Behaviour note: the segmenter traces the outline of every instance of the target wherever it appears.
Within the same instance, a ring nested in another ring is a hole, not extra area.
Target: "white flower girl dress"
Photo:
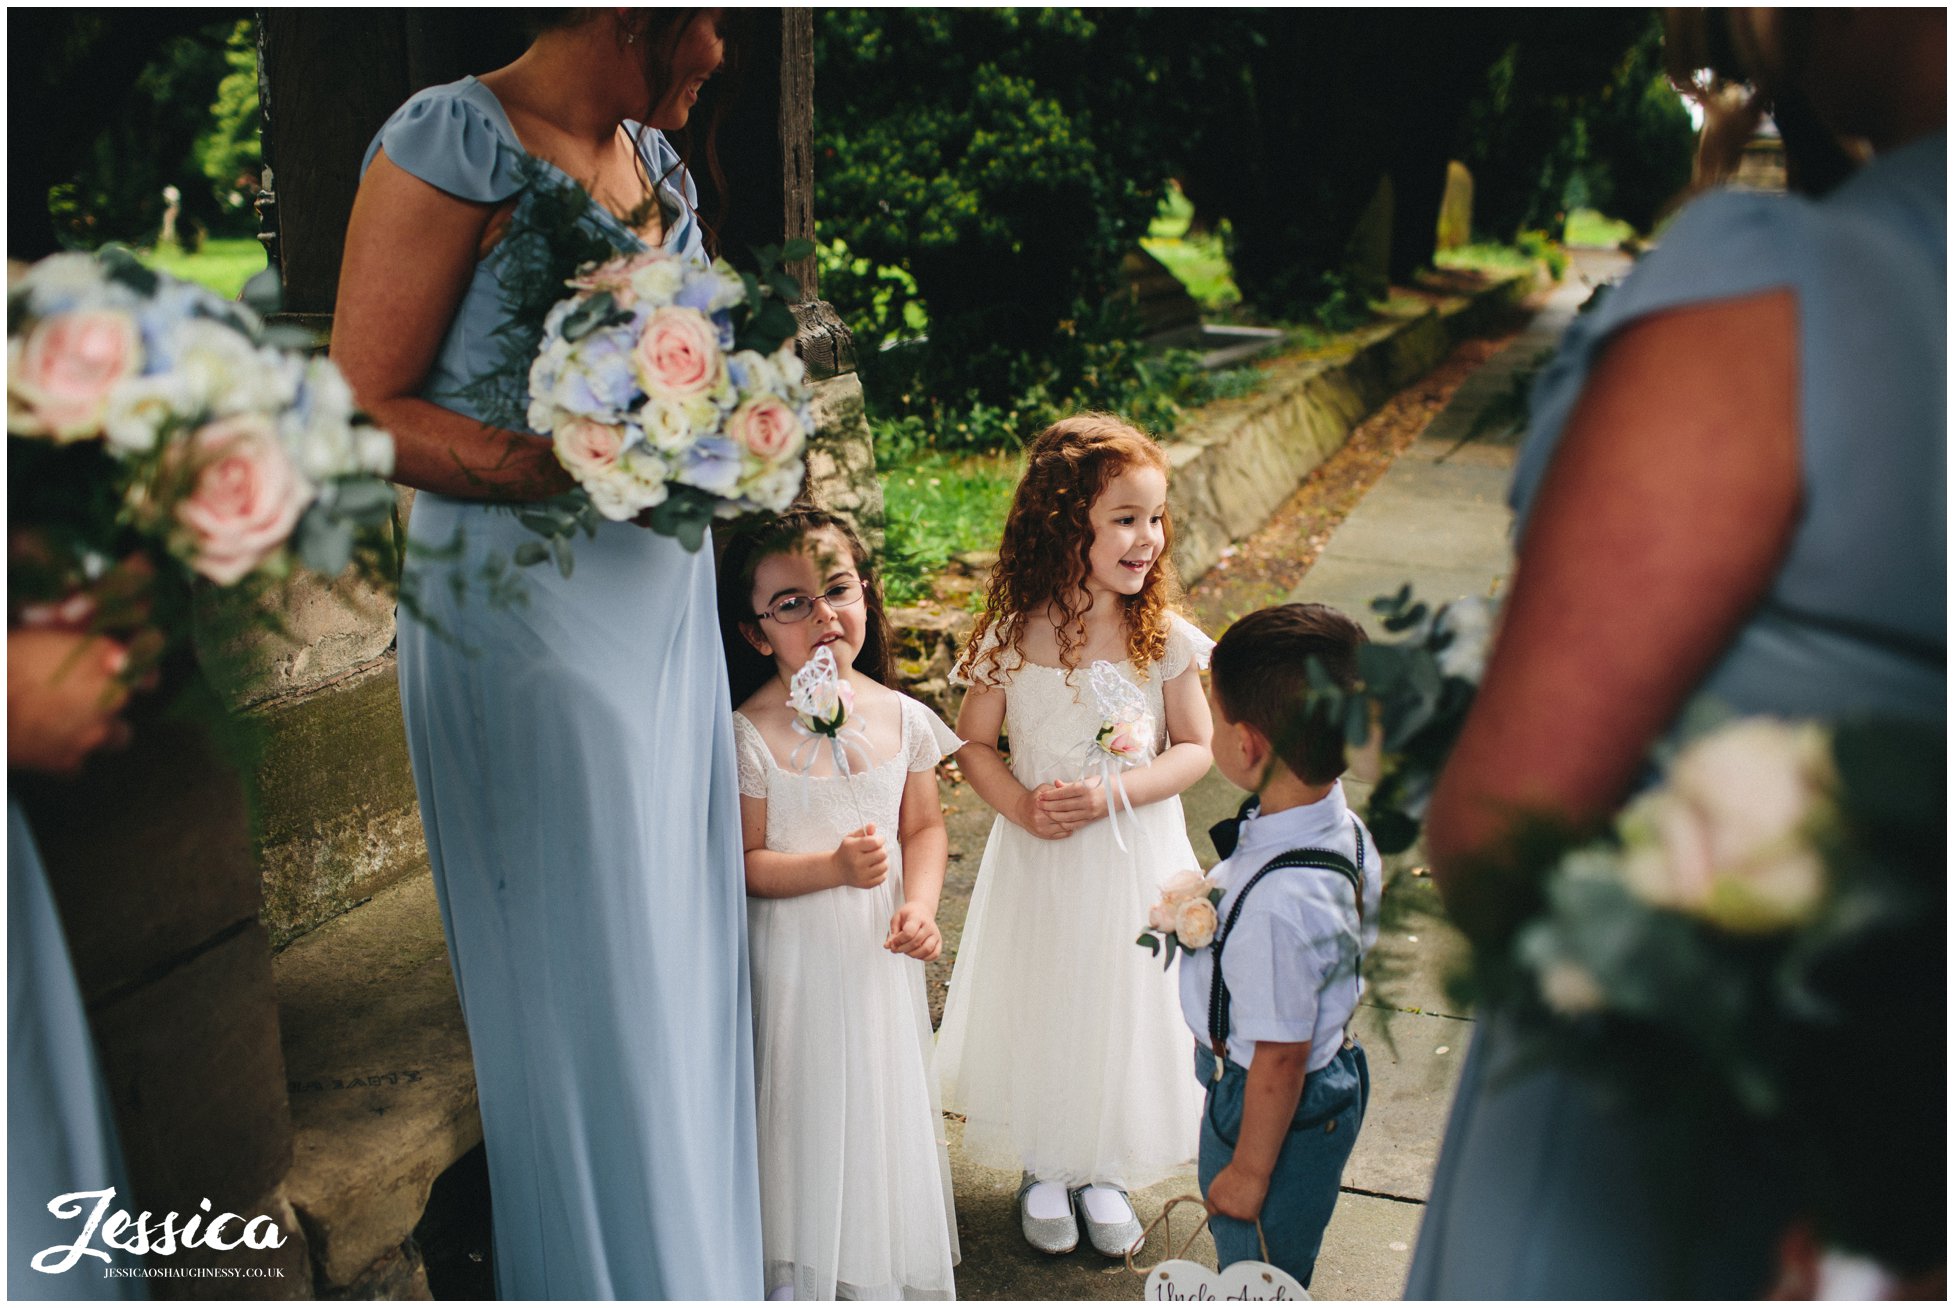
[[[734,713],[740,792],[767,801],[766,848],[787,853],[828,852],[868,821],[889,838],[890,874],[875,888],[836,887],[796,897],[748,899],[757,1073],[762,1237],[768,1294],[790,1287],[795,1300],[954,1298],[953,1267],[960,1257],[944,1128],[930,1054],[931,1039],[922,962],[883,950],[891,919],[902,901],[902,859],[896,841],[903,789],[911,772],[928,770],[963,744],[927,707],[903,695],[901,748],[893,755],[839,776],[823,748],[807,774],[776,760],[756,727]]]
[[[999,815],[985,848],[950,985],[936,1056],[947,1107],[967,1117],[962,1146],[974,1161],[1075,1187],[1098,1181],[1131,1190],[1162,1180],[1195,1159],[1202,1101],[1172,973],[1135,942],[1163,880],[1197,865],[1178,796],[1128,811],[1110,796],[1112,815],[1058,840],[1042,840]],[[1007,651],[998,670],[1007,695],[1004,726],[1013,776],[1027,788],[1096,771],[1086,750],[1104,722],[1084,667],[1073,671],[1031,663]],[[1114,666],[1142,691],[1157,730],[1142,763],[1167,746],[1162,685],[1194,663],[1204,667],[1213,642],[1185,619],[1175,618],[1165,656],[1142,679],[1127,660]]]

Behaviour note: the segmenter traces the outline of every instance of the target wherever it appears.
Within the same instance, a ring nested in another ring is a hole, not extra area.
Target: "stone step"
[[[445,946],[431,875],[423,874],[386,888],[367,903],[302,937],[273,960],[291,1107],[295,1157],[284,1187],[308,1235],[321,1295],[361,1283],[371,1269],[400,1254],[424,1213],[434,1181],[482,1139],[470,1050]]]

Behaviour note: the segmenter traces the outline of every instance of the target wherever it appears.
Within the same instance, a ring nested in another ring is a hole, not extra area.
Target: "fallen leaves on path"
[[[1256,533],[1228,548],[1189,593],[1188,602],[1201,628],[1216,636],[1242,614],[1283,601],[1303,579],[1334,531],[1396,460],[1450,402],[1460,385],[1518,334],[1517,326],[1512,332],[1460,342],[1434,370],[1393,397],[1354,430],[1342,447],[1315,469],[1298,489]]]

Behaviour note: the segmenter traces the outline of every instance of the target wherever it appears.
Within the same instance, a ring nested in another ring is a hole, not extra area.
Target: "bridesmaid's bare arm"
[[[1503,931],[1524,891],[1507,849],[1519,814],[1554,814],[1580,828],[1605,819],[1627,794],[1651,746],[1713,667],[1770,585],[1790,544],[1800,506],[1797,323],[1792,293],[1780,291],[1659,314],[1625,328],[1596,364],[1530,515],[1501,632],[1481,689],[1431,802],[1426,840],[1435,875],[1455,920],[1480,937]]]
[[[461,200],[400,169],[382,152],[376,156],[359,189],[351,217],[338,288],[331,352],[363,409],[395,437],[397,483],[459,498],[526,501],[547,498],[570,489],[573,483],[543,439],[485,425],[417,396],[470,281],[498,206]]]

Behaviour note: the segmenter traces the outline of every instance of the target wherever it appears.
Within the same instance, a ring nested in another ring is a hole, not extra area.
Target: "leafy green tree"
[[[207,128],[193,144],[193,154],[219,208],[232,219],[250,221],[249,201],[258,186],[262,167],[261,128],[255,24],[249,20],[239,20],[224,47],[224,61],[229,70],[217,86]]]
[[[824,291],[845,307],[882,296],[883,311],[866,315],[863,378],[885,398],[916,390],[995,403],[1037,386],[1067,394],[1093,370],[1084,349],[1066,347],[1120,337],[1122,324],[1103,307],[1117,283],[1119,266],[1156,211],[1166,170],[1146,105],[1166,63],[1137,39],[1132,17],[1116,10],[823,10],[816,26],[816,188],[820,237],[847,247],[824,267]],[[928,312],[929,349],[877,356],[878,334],[896,328],[908,292],[872,270],[885,265],[904,270]]]
[[[139,8],[118,10],[86,9],[11,10],[7,18],[12,55],[8,94],[14,123],[9,164],[9,252],[27,258],[48,252],[59,242],[92,247],[110,240],[145,242],[155,237],[164,207],[162,188],[173,183],[182,192],[183,225],[220,226],[226,219],[194,156],[195,142],[208,129],[218,86],[230,70],[224,51],[247,10]]]

